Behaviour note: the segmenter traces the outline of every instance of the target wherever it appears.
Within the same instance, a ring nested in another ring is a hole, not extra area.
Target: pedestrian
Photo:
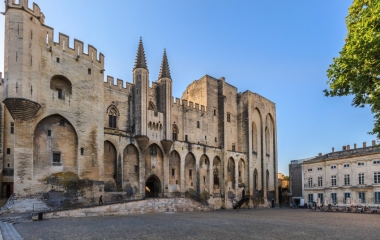
[[[245,195],[245,189],[243,187],[242,194],[242,199],[244,199]]]
[[[103,205],[102,194],[99,199],[99,205]]]

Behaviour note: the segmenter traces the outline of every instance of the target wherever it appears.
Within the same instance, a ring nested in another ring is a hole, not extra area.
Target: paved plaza
[[[380,239],[380,215],[368,214],[313,212],[303,209],[262,209],[260,210],[222,210],[211,212],[183,212],[137,215],[131,216],[98,217],[86,218],[70,218],[20,222],[14,225],[17,230],[25,240],[30,239]]]

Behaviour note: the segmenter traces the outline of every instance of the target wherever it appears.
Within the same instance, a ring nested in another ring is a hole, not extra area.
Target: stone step
[[[0,229],[2,238],[0,239],[7,240],[23,240],[23,239],[17,231],[13,226],[12,224],[4,222],[0,222]]]

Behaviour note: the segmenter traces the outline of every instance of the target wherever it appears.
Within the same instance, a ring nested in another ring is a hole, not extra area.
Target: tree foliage
[[[380,0],[355,0],[349,9],[349,13],[346,19],[346,24],[348,31],[344,45],[338,57],[334,58],[332,63],[327,71],[329,89],[324,90],[326,96],[341,96],[354,95],[352,105],[356,107],[363,107],[367,104],[371,106],[371,110],[374,114],[375,122],[374,127],[371,134],[376,134],[378,139],[380,138]]]

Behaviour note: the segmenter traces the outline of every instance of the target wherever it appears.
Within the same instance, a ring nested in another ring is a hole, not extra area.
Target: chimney
[[[374,140],[372,140],[372,146],[376,146],[376,141]]]
[[[354,149],[356,149],[357,145],[356,147],[356,142],[354,145]]]
[[[332,152],[334,152],[334,147],[332,147]]]
[[[346,149],[349,150],[350,150],[350,145],[347,145]]]
[[[344,152],[346,150],[346,146],[343,146],[342,149]]]
[[[363,148],[367,147],[366,146],[366,142],[363,142]]]

